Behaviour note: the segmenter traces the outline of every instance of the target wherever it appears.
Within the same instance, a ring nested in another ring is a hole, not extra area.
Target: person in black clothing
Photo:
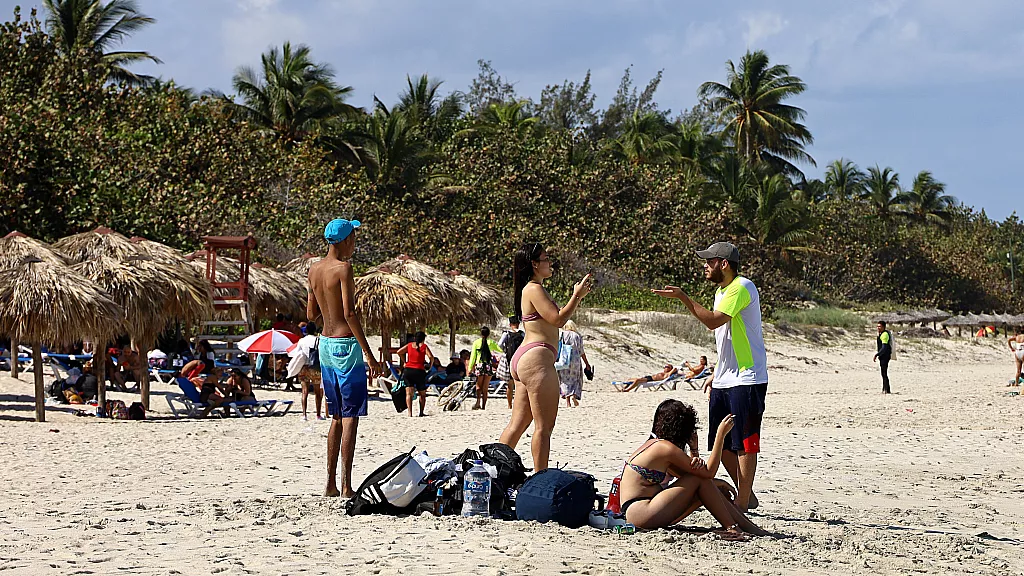
[[[891,334],[886,328],[886,323],[880,320],[877,325],[878,336],[876,341],[877,347],[877,352],[874,357],[874,361],[878,362],[881,368],[882,384],[882,391],[885,395],[891,393],[889,380],[887,371],[889,362],[892,355],[892,338]]]

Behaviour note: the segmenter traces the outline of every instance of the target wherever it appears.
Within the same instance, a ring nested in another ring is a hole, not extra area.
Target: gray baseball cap
[[[721,258],[729,261],[738,262],[740,261],[738,249],[733,244],[725,242],[716,242],[711,245],[705,250],[696,251],[697,256],[702,259]]]

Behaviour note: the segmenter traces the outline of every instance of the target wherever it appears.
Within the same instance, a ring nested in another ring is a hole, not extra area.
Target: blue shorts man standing
[[[323,387],[327,402],[327,411],[332,418],[328,439],[328,479],[324,496],[351,498],[354,494],[351,481],[351,473],[358,426],[358,417],[367,415],[367,381],[381,374],[381,367],[371,354],[367,355],[364,362],[364,354],[370,350],[355,309],[354,280],[350,262],[355,246],[355,229],[360,226],[359,221],[336,219],[326,225],[324,236],[329,245],[327,257],[311,266],[308,277],[307,318],[312,323],[323,317],[319,351]],[[338,489],[336,479],[339,450],[343,461],[342,488]]]

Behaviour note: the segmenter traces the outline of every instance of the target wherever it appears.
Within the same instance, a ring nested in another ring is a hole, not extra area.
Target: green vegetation
[[[776,309],[774,313],[774,320],[789,324],[843,328],[849,330],[856,330],[861,329],[868,325],[868,320],[864,317],[849,311],[832,307],[818,307],[807,309],[794,309],[788,308]]]
[[[356,108],[345,101],[352,89],[306,47],[288,43],[263,55],[260,68],[237,70],[233,95],[197,95],[171,81],[147,81],[126,69],[149,54],[110,52],[112,46],[150,21],[128,0],[51,0],[45,27],[34,14],[25,22],[18,11],[0,30],[0,235],[16,229],[48,241],[100,225],[192,250],[204,235],[254,233],[260,242],[258,259],[272,265],[307,251],[322,252],[322,223],[342,215],[363,220],[356,264],[364,267],[403,252],[444,269],[455,269],[507,288],[511,255],[522,241],[539,241],[550,247],[560,264],[552,291],[562,300],[581,275],[593,271],[598,281],[590,306],[679,310],[647,292],[651,286],[679,285],[707,304],[714,293],[692,251],[720,239],[739,245],[745,273],[759,285],[766,311],[795,298],[848,303],[887,301],[902,305],[977,311],[1015,309],[1021,300],[1010,292],[1006,252],[1023,253],[1024,226],[1015,216],[1000,223],[958,203],[929,171],[921,171],[908,191],[892,168],[862,170],[847,158],[829,164],[824,180],[806,180],[798,165],[814,162],[803,148],[813,140],[803,111],[792,103],[806,88],[800,77],[759,50],[741,56],[723,81],[694,86],[701,98],[695,107],[674,115],[654,101],[662,74],[638,88],[627,69],[609,107],[597,110],[589,78],[547,85],[537,101],[521,94],[485,60],[467,92],[441,93],[442,81],[424,74],[407,76],[407,86],[392,104],[378,100],[370,111]]]

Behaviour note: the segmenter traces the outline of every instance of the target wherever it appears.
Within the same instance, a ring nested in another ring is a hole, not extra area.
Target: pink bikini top
[[[537,312],[533,312],[535,313],[526,314],[522,316],[522,322],[529,322],[543,319],[542,316]],[[549,298],[550,301],[560,310],[557,304],[554,300]]]

